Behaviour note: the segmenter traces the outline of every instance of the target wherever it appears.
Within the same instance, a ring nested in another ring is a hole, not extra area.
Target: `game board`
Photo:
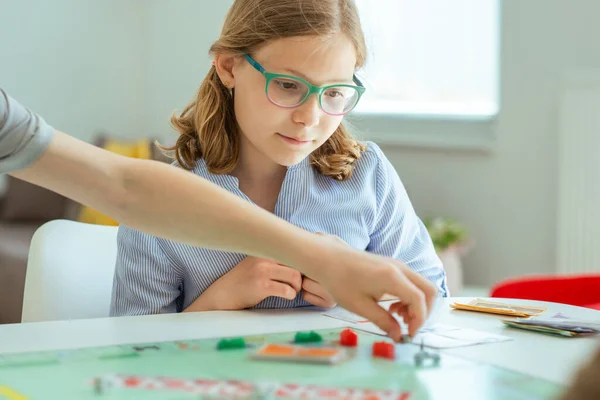
[[[393,359],[373,357],[374,344],[387,340],[379,336],[357,331],[354,340],[358,339],[357,347],[343,347],[340,343],[340,329],[318,331],[299,337],[296,332],[264,335],[228,340],[212,339],[140,344],[50,352],[7,355],[0,356],[0,399],[20,400],[29,399],[76,399],[80,400],[147,399],[250,399],[254,398],[291,399],[321,398],[326,399],[392,399],[401,400],[450,399],[503,400],[552,399],[562,389],[559,385],[534,377],[440,353],[439,363],[415,364],[415,355],[423,355],[418,344],[404,343],[389,347],[394,353]],[[336,359],[334,364],[264,360],[254,359],[263,346],[288,347],[292,344],[297,348],[336,349],[344,354],[345,359]]]

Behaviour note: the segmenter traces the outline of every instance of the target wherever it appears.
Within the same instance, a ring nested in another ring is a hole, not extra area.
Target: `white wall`
[[[40,114],[56,127],[85,140],[91,140],[99,131],[125,138],[135,138],[149,136],[173,140],[175,136],[168,122],[171,113],[182,110],[193,97],[209,67],[208,47],[218,36],[222,21],[233,0],[210,1],[206,0],[57,0],[52,2],[44,0],[0,0],[0,85],[14,97]]]
[[[148,9],[148,23],[149,29],[147,38],[148,46],[147,61],[149,101],[145,103],[146,110],[144,128],[150,135],[159,136],[174,141],[176,136],[170,126],[169,119],[173,112],[181,112],[195,97],[198,88],[209,69],[211,60],[208,54],[209,47],[218,37],[226,13],[233,1],[229,0],[179,0],[175,1],[159,0],[146,0],[145,5]]]
[[[600,15],[600,2],[593,0],[578,0],[567,2],[560,0],[504,0],[502,5],[501,112],[493,127],[496,142],[490,154],[469,152],[424,150],[384,146],[384,150],[398,170],[419,213],[456,216],[469,227],[477,243],[465,261],[467,284],[489,285],[501,278],[524,273],[555,272],[558,106],[560,86],[564,75],[573,68],[600,67],[600,33],[595,16]],[[154,0],[151,26],[163,25],[153,43],[151,74],[157,95],[153,97],[153,115],[149,116],[149,129],[167,129],[167,116],[176,108],[180,110],[193,96],[208,67],[207,48],[217,34],[230,0],[207,4],[191,0],[176,2],[177,8],[162,0]]]
[[[43,116],[52,125],[88,141],[99,131],[107,131],[123,137],[139,135],[144,123],[141,99],[146,80],[145,51],[143,47],[146,21],[145,8],[140,6],[142,0],[62,0],[58,1],[32,0],[0,0],[0,85],[14,97]]]
[[[600,3],[596,0],[503,0],[502,10],[501,109],[493,128],[496,142],[490,154],[384,146],[384,150],[398,170],[419,213],[455,216],[469,226],[478,244],[466,260],[467,283],[488,285],[500,278],[523,273],[555,271],[557,160],[557,116],[560,86],[565,73],[572,69],[600,66],[600,29],[597,25]],[[55,125],[87,139],[99,128],[123,136],[153,136],[173,138],[167,118],[173,111],[182,109],[193,97],[209,66],[208,47],[217,36],[226,11],[233,0],[102,0],[20,1],[0,0],[0,9],[11,11],[0,13],[0,84]]]
[[[489,155],[456,152],[406,149],[388,147],[384,149],[401,175],[419,212],[456,216],[470,227],[478,244],[465,261],[467,283],[488,285],[501,278],[526,273],[553,273],[556,267],[555,250],[556,243],[558,111],[559,97],[564,75],[574,69],[600,67],[600,29],[596,20],[600,12],[600,2],[593,0],[504,0],[502,8],[501,96],[500,114],[494,126],[496,143]]]

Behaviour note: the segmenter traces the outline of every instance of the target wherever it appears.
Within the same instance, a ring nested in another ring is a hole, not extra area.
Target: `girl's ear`
[[[219,54],[215,56],[213,63],[216,69],[216,71],[223,85],[229,89],[233,89],[235,85],[234,67],[236,60],[236,56],[232,54]]]

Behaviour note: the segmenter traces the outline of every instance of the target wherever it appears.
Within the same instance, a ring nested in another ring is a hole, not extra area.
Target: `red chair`
[[[582,274],[578,275],[537,275],[514,278],[501,281],[494,285],[491,290],[491,297],[523,299],[554,302],[596,309],[600,311],[600,274]]]

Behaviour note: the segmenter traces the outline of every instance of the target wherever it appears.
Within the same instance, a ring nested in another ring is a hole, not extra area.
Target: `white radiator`
[[[600,71],[576,74],[569,78],[562,94],[559,111],[558,188],[557,272],[563,274],[600,272]]]

